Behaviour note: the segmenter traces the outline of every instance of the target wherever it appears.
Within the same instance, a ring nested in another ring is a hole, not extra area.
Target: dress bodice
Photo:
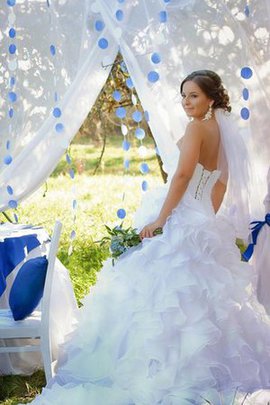
[[[210,171],[204,168],[203,164],[197,163],[192,179],[190,181],[187,191],[197,200],[207,202],[211,201],[211,195],[212,189],[214,185],[218,179],[220,175],[220,171],[218,170]]]

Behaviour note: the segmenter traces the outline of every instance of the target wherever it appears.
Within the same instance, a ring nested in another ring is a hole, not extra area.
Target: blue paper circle
[[[147,191],[148,187],[148,183],[145,179],[143,182],[142,180],[141,187],[143,191]]]
[[[130,144],[125,138],[124,141],[122,143],[122,147],[124,151],[128,151],[130,148]]]
[[[72,230],[70,234],[70,239],[73,240],[76,238],[76,234],[75,230]]]
[[[169,3],[171,1],[169,0],[163,0],[165,4],[166,3]]]
[[[100,40],[99,38],[98,45],[101,49],[106,49],[108,47],[108,43],[109,44],[107,39],[105,38],[101,38]]]
[[[121,119],[125,118],[126,114],[126,109],[123,107],[119,107],[117,108],[115,113],[117,117]]]
[[[67,155],[66,153],[66,160],[68,164],[71,164],[71,158],[68,153]]]
[[[10,148],[10,140],[7,140],[6,145],[6,149],[9,150]]]
[[[144,116],[146,121],[149,122],[149,114],[147,110],[144,111]]]
[[[142,163],[140,166],[140,170],[142,174],[146,174],[149,173],[150,170],[149,167],[147,163]]]
[[[16,81],[15,77],[11,77],[10,80],[10,86],[14,86],[16,82]]]
[[[112,95],[113,95],[114,100],[118,102],[121,100],[121,92],[116,90],[115,90]]]
[[[124,14],[122,10],[118,9],[115,14],[116,18],[118,21],[122,21],[124,17]]]
[[[132,89],[134,86],[133,82],[131,78],[127,78],[126,83],[127,87],[130,89]]]
[[[56,53],[56,47],[54,45],[50,45],[50,52],[53,57]]]
[[[12,158],[11,155],[6,155],[4,158],[4,162],[7,166],[8,165],[12,162]]]
[[[74,169],[70,169],[69,172],[70,177],[73,179],[74,179],[75,175]]]
[[[121,69],[123,72],[127,72],[128,71],[126,65],[124,61],[122,61],[120,65]]]
[[[130,160],[129,159],[125,159],[124,162],[124,167],[125,169],[129,169],[130,165]]]
[[[13,189],[9,184],[7,187],[7,191],[9,195],[13,195]]]
[[[167,13],[164,9],[164,11],[160,11],[159,14],[159,19],[161,23],[165,23],[167,20]]]
[[[16,102],[17,98],[17,94],[14,92],[9,92],[8,94],[8,98],[10,102]]]
[[[135,134],[136,138],[140,140],[144,139],[145,135],[145,132],[142,128],[138,127],[137,129],[136,127]]]
[[[18,205],[17,201],[15,200],[11,200],[8,202],[8,206],[12,209],[16,209]]]
[[[124,3],[125,0],[118,0],[118,3],[121,3],[119,4]]]
[[[157,64],[161,62],[161,58],[159,54],[157,53],[153,53],[151,56],[151,61],[155,64]]]
[[[117,212],[117,217],[120,219],[124,219],[126,217],[126,213],[125,209],[121,208],[122,209],[118,209]]]
[[[103,30],[105,26],[105,23],[101,20],[97,20],[95,23],[95,27],[96,31],[100,31],[99,32]]]
[[[57,123],[55,126],[55,128],[56,132],[60,133],[64,131],[64,125],[61,123]]]
[[[55,118],[59,118],[60,117],[62,113],[60,108],[56,107],[53,109],[53,114]]]
[[[241,70],[241,74],[242,78],[247,79],[248,79],[252,77],[253,73],[252,69],[249,67],[243,67]]]
[[[137,110],[132,113],[132,117],[135,122],[137,122],[137,123],[142,121],[142,113],[138,110]]]
[[[247,120],[249,119],[250,113],[248,108],[245,107],[241,109],[241,115],[242,119]]]
[[[245,12],[246,17],[249,17],[250,13],[250,10],[248,5],[246,5],[244,9],[244,14]]]
[[[58,100],[58,95],[56,91],[54,94],[54,101],[57,102]]]
[[[16,0],[7,0],[7,4],[12,7],[13,6],[16,4]]]
[[[158,72],[154,71],[150,71],[148,74],[148,80],[152,83],[154,83],[158,81],[159,80],[159,76]]]
[[[14,112],[13,108],[10,108],[9,111],[9,117],[12,118],[14,114]]]
[[[14,28],[10,28],[9,33],[9,37],[11,38],[15,38],[16,34],[16,30]]]
[[[248,100],[249,98],[249,90],[246,88],[244,88],[242,93],[243,97],[244,100]]]
[[[9,53],[11,54],[15,54],[16,50],[16,45],[14,44],[10,44],[9,47]]]

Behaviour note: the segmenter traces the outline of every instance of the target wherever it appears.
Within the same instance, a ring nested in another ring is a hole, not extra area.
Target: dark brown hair
[[[199,70],[193,72],[186,77],[182,82],[180,87],[180,91],[182,95],[183,87],[184,83],[188,81],[192,81],[196,83],[200,88],[210,99],[214,100],[213,108],[221,108],[225,110],[230,112],[231,110],[230,102],[229,97],[226,90],[223,85],[221,79],[218,74],[212,71],[208,70]]]

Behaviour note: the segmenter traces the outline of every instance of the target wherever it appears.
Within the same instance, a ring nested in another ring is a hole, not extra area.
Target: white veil
[[[219,156],[218,168],[221,172],[220,180],[226,184],[227,182],[227,190],[219,214],[225,214],[231,221],[236,231],[237,237],[245,239],[249,232],[250,215],[249,198],[249,192],[248,188],[250,172],[250,168],[247,149],[244,141],[242,132],[234,120],[232,114],[220,109],[215,109],[215,116],[219,126],[221,139],[221,146]]]

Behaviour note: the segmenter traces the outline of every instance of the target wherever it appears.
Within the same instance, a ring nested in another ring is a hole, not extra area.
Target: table
[[[11,286],[23,262],[27,259],[47,254],[49,237],[45,230],[40,227],[35,227],[18,224],[2,224],[0,227],[0,309],[9,307],[8,300]],[[68,270],[62,264],[57,258],[56,262],[52,286],[51,313],[50,321],[52,334],[51,335],[53,358],[57,359],[59,345],[63,343],[65,335],[71,332],[76,324],[78,308]],[[32,353],[22,353],[0,354],[0,375],[19,374],[26,375],[30,375],[37,369],[41,368],[43,364],[40,353],[34,352]],[[0,345],[4,347],[5,341],[0,337]],[[14,339],[12,343],[17,344]]]

